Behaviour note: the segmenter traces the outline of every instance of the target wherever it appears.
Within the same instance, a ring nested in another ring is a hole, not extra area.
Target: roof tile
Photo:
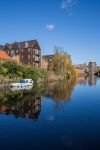
[[[11,58],[8,54],[7,56],[7,53],[2,50],[0,50],[0,59],[9,60],[11,60]]]

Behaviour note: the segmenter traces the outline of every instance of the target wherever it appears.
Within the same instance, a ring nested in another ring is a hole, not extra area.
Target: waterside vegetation
[[[96,74],[99,78],[100,76],[100,66],[97,67],[97,72]]]
[[[56,80],[61,79],[69,79],[75,77],[76,77],[76,73],[73,63],[72,65],[72,61],[70,55],[69,55],[66,53],[62,53],[56,52],[53,56],[51,63],[49,65],[49,69],[47,77],[49,77],[48,81],[49,80],[50,80],[54,79],[52,80],[56,79],[54,80],[58,79]]]
[[[60,53],[56,52],[53,56],[51,63],[49,65],[49,69],[47,70],[41,69],[43,68],[37,68],[33,66],[29,66],[18,64],[14,61],[6,61],[1,64],[0,69],[0,73],[1,79],[5,81],[6,80],[12,79],[17,80],[25,78],[32,78],[35,83],[43,81],[53,81],[61,79],[69,79],[76,76],[76,72],[74,67],[72,63],[71,56],[66,53]]]
[[[3,63],[0,67],[0,72],[1,78],[5,80],[6,79],[13,79],[17,80],[25,78],[30,78],[34,80],[34,82],[37,82],[39,80],[43,80],[45,76],[45,71],[43,69],[39,68],[32,67],[30,66],[26,66],[18,64],[15,62],[14,62],[7,61]]]

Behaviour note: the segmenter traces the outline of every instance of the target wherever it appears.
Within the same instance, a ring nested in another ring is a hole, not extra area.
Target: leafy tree
[[[63,77],[68,77],[72,75],[75,75],[75,70],[73,65],[72,62],[70,55],[69,55],[66,53],[59,53],[57,52],[53,57],[53,59],[51,65],[51,69],[55,71],[54,72],[58,75],[65,76]]]

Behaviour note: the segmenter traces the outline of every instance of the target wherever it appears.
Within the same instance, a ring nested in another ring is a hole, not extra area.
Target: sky
[[[61,47],[63,52],[64,51],[70,54],[72,58],[74,64],[78,64],[86,62],[87,63],[90,61],[96,61],[99,66],[100,64],[100,0],[0,0],[0,44],[11,43],[15,41],[25,41],[29,40],[36,39],[39,41],[40,46],[42,50],[42,54],[53,54],[55,51],[55,46],[57,47]]]

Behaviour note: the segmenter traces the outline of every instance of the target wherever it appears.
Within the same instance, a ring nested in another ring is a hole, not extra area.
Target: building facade
[[[96,73],[97,67],[96,62],[89,62],[88,66],[89,72],[90,74],[94,75]]]
[[[41,68],[46,69],[44,70],[48,70],[49,64],[49,62],[43,58],[41,60]]]
[[[84,72],[88,72],[88,67],[86,63],[77,65],[74,66],[78,76],[82,76],[86,73]]]
[[[37,67],[41,67],[41,49],[37,40],[31,40],[31,41],[15,42],[11,44],[8,43],[4,45],[1,45],[0,47],[2,47],[5,52],[14,60],[18,63],[25,65],[33,66]]]
[[[53,59],[54,54],[52,55],[43,55],[42,58],[42,67],[46,69],[46,70],[50,70],[52,61]]]
[[[44,55],[42,58],[49,62],[53,62],[52,61],[54,54],[52,55]]]

